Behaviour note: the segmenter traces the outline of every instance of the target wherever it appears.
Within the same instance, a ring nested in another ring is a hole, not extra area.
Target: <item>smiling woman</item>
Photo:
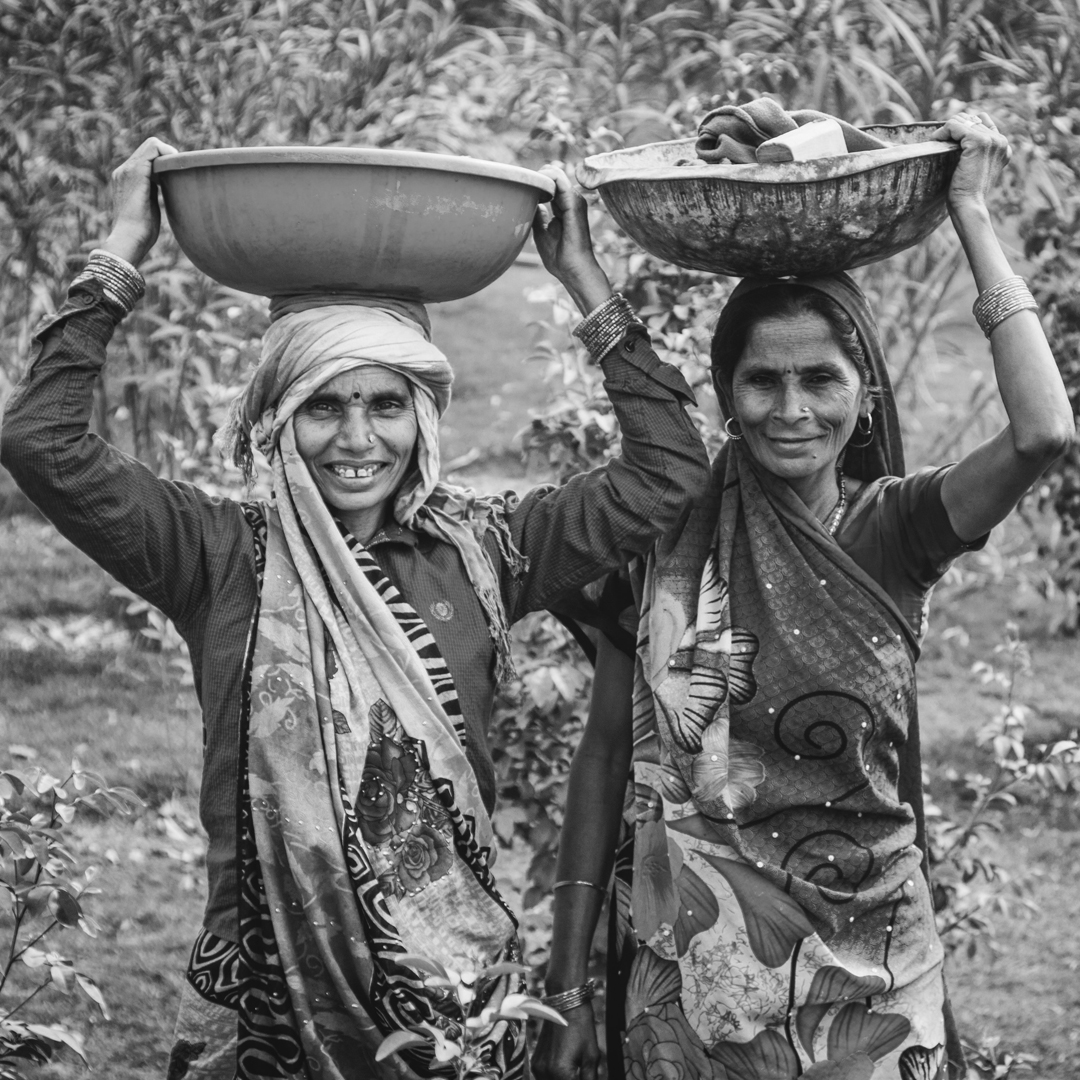
[[[867,435],[872,432],[875,386],[854,324],[842,307],[825,294],[810,287],[793,287],[780,292],[760,290],[739,308],[739,313],[726,332],[726,355],[740,357],[734,373],[719,365],[717,375],[724,383],[743,434],[732,431],[729,417],[728,432],[736,440],[745,438],[748,451],[767,471],[786,480],[804,503],[835,533],[848,500],[861,487],[861,481],[834,476],[836,465],[861,422]]]
[[[706,488],[705,451],[684,407],[693,397],[681,376],[650,352],[644,327],[615,295],[592,253],[584,203],[557,169],[554,208],[540,212],[533,231],[545,264],[574,296],[623,433],[623,456],[563,487],[483,496],[441,482],[437,422],[449,404],[453,371],[431,339],[425,308],[404,300],[328,297],[274,299],[259,366],[234,404],[226,435],[233,458],[248,473],[259,450],[274,472],[271,502],[236,502],[163,480],[88,432],[94,382],[114,328],[140,297],[144,283],[135,268],[155,241],[160,217],[150,180],[152,161],[173,149],[151,139],[115,174],[115,228],[38,336],[39,354],[9,400],[0,445],[3,463],[56,526],[126,585],[163,610],[187,640],[205,723],[200,812],[209,837],[207,909],[189,964],[168,1075],[188,1080],[317,1077],[327,1080],[407,1080],[448,1074],[428,1043],[376,1060],[386,1037],[424,1030],[446,1042],[461,1038],[466,1017],[406,961],[410,953],[459,971],[494,973],[476,982],[469,1020],[498,1005],[521,983],[516,924],[492,877],[495,770],[485,737],[498,683],[511,671],[509,625],[645,551]],[[520,1080],[528,1070],[523,1024],[499,1019],[471,1043],[485,1077]]]
[[[345,372],[326,383],[298,408],[294,421],[297,450],[312,475],[326,503],[355,537],[366,543],[381,525],[407,471],[414,465],[418,428],[416,410],[408,380],[400,373],[372,365]]]
[[[877,325],[862,293],[847,275],[742,281],[719,316],[711,348],[713,380],[730,437],[714,464],[710,492],[652,552],[639,586],[640,612],[586,612],[597,625],[640,616],[636,649],[629,658],[601,641],[591,715],[572,767],[558,867],[549,989],[559,994],[581,982],[604,886],[615,864],[607,1009],[610,1078],[782,1079],[941,1080],[966,1073],[946,993],[929,883],[914,672],[931,590],[957,555],[977,547],[1074,435],[1068,398],[1024,283],[1013,276],[994,233],[985,201],[1009,155],[989,117],[954,118],[934,136],[960,142],[961,156],[948,193],[950,210],[980,292],[975,312],[989,339],[1009,426],[960,461],[905,474],[899,422]],[[597,1051],[591,1006],[576,999],[567,1028],[544,1030],[533,1065],[539,1080],[594,1080]]]
[[[354,537],[365,542],[374,536],[415,458],[417,429],[416,409],[406,376],[374,366],[353,369],[331,379],[295,411],[296,448],[327,502]]]

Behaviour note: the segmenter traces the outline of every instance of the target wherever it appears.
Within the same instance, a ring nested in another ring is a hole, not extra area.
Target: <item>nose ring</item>
[[[368,440],[369,444],[374,445],[375,443],[375,438],[374,434],[369,433]]]
[[[810,411],[809,407],[802,407],[800,411],[805,414],[809,414],[811,412]]]

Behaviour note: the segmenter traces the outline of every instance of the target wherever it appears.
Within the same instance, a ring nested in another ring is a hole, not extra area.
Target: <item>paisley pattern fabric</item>
[[[626,816],[632,831],[616,869],[614,951],[624,984],[622,1034],[626,1075],[636,1078],[875,1080],[945,1075],[942,959],[913,811],[898,792],[901,757],[915,714],[914,664],[919,646],[891,599],[842,550],[785,485],[758,470],[741,445],[729,443],[716,462],[711,503],[696,507],[681,533],[659,545],[645,572],[635,687],[633,793]]]
[[[203,928],[198,935],[190,955],[186,978],[191,987],[203,998],[209,1002],[235,1010],[238,1006],[240,994],[240,953],[239,946],[220,937]]]

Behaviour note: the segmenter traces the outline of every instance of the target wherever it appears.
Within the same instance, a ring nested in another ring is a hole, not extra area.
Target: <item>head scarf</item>
[[[397,372],[410,381],[417,418],[417,469],[407,476],[394,499],[393,518],[401,524],[454,545],[458,549],[472,585],[484,610],[497,654],[497,668],[500,679],[511,672],[509,629],[498,586],[497,574],[480,541],[492,529],[501,553],[513,571],[521,572],[525,561],[514,548],[497,499],[478,499],[471,491],[440,483],[438,421],[450,402],[453,371],[444,354],[429,340],[427,315],[421,305],[399,305],[390,310],[354,303],[320,305],[304,302],[281,308],[264,337],[261,361],[242,396],[234,403],[225,441],[238,465],[249,472],[253,445],[273,463],[279,497],[288,483],[280,463],[283,440],[294,446],[291,420],[299,406],[321,386],[346,371],[373,365]]]
[[[844,456],[844,470],[849,475],[867,482],[886,476],[903,476],[905,471],[902,439],[898,413],[877,325],[864,293],[846,273],[834,275],[780,279],[747,278],[740,282],[721,311],[714,334],[714,377],[722,411],[726,420],[733,415],[730,393],[731,376],[738,359],[725,344],[741,311],[751,297],[757,300],[762,290],[772,290],[779,294],[796,286],[812,289],[827,295],[844,309],[855,325],[866,356],[875,393],[872,438],[867,446],[848,444]],[[857,444],[864,439],[858,432],[853,438]]]

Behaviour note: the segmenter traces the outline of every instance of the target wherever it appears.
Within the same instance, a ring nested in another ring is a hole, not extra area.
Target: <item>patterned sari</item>
[[[275,464],[280,496],[268,514],[266,565],[253,663],[246,755],[247,790],[241,794],[241,869],[238,1078],[309,1075],[350,1078],[454,1075],[424,1047],[376,1064],[373,1054],[386,1034],[430,1023],[454,1038],[457,1025],[440,992],[424,986],[424,975],[394,962],[393,953],[418,953],[455,970],[473,971],[517,956],[516,923],[493,882],[491,827],[464,749],[464,730],[454,682],[426,626],[388,580],[365,548],[334,525],[286,427]],[[503,1024],[493,1032],[484,1049],[485,1061],[499,1078],[523,1076],[525,1049],[521,1026]],[[507,993],[513,976],[483,986],[476,1011]]]
[[[617,865],[611,949],[618,975],[608,994],[609,1030],[622,1044],[625,1074],[638,1080],[789,1080],[934,1080],[945,1075],[947,1035],[941,948],[924,868],[914,671],[919,642],[889,596],[842,549],[786,485],[760,470],[739,442],[729,442],[715,463],[711,500],[695,508],[682,530],[659,545],[648,563],[639,601],[641,619],[635,672],[633,786],[625,814],[631,831]],[[856,464],[865,479],[902,470],[895,414],[879,347],[872,357],[884,396],[878,445]],[[860,295],[845,277],[819,284],[857,314],[862,335],[877,337]]]
[[[384,574],[370,552],[336,523],[296,446],[292,415],[318,387],[342,372],[374,364],[400,372],[411,382],[418,426],[417,465],[395,496],[394,517],[456,546],[488,622],[499,669],[508,665],[508,640],[495,569],[481,542],[490,529],[512,573],[523,566],[510,541],[502,498],[481,499],[438,483],[437,418],[449,398],[450,368],[416,323],[397,312],[336,305],[286,312],[264,338],[263,361],[236,410],[237,432],[263,449],[273,468],[275,499],[258,514],[266,529],[259,609],[253,628],[241,745],[242,790],[238,793],[239,945],[232,947],[205,933],[195,945],[169,1076],[346,1080],[398,1080],[456,1076],[454,1065],[427,1043],[376,1061],[377,1048],[392,1032],[436,1030],[447,1040],[460,1041],[464,1028],[454,994],[426,984],[426,976],[396,958],[415,953],[461,974],[519,960],[516,923],[495,885],[493,831],[465,745],[465,728],[454,680],[427,626]],[[476,1073],[504,1080],[524,1078],[527,1052],[521,1022],[499,1021],[473,1049]],[[477,978],[469,1018],[520,987],[520,974]]]

